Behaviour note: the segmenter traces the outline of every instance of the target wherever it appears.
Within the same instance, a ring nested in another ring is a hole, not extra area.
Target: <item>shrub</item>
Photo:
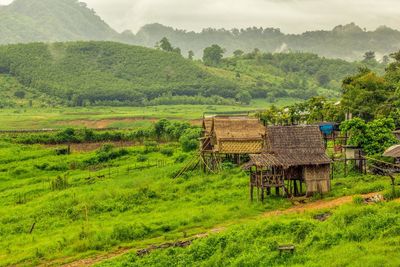
[[[182,153],[180,153],[177,157],[176,155],[175,162],[176,163],[181,163],[185,161],[188,157],[188,154]]]
[[[180,141],[182,148],[185,152],[187,152],[195,150],[199,147],[199,140],[201,133],[201,129],[197,128],[192,128],[188,129],[184,132],[179,141]]]
[[[112,238],[123,242],[127,242],[136,240],[141,239],[148,235],[151,231],[151,229],[143,224],[122,224],[114,227],[114,229],[112,233]]]
[[[173,156],[174,152],[174,149],[169,147],[164,147],[160,150],[161,154],[162,154],[169,157]]]
[[[158,143],[154,141],[147,141],[145,142],[144,143],[144,153],[148,153],[157,152],[159,150],[158,145]]]
[[[148,156],[144,155],[138,155],[137,157],[137,161],[140,162],[144,162],[148,160]]]
[[[52,180],[50,186],[51,186],[51,190],[55,191],[58,190],[63,190],[67,188],[68,188],[69,184],[68,183],[68,177],[66,176],[63,177],[59,176],[56,179]]]
[[[360,205],[361,204],[365,201],[364,200],[362,196],[354,196],[353,199],[353,203],[356,204]]]

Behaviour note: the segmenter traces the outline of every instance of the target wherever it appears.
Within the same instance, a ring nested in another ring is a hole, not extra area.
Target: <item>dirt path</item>
[[[350,196],[346,196],[331,200],[321,200],[305,204],[298,205],[291,208],[285,210],[281,210],[266,212],[260,216],[255,218],[264,218],[284,215],[298,213],[302,213],[327,209],[332,209],[341,206],[345,204],[351,203],[355,195]],[[136,248],[128,247],[130,248],[121,248],[115,251],[108,254],[96,256],[92,258],[80,260],[67,264],[63,265],[63,267],[72,267],[91,266],[95,264],[103,261],[112,259],[116,257],[122,256],[128,253],[132,252],[136,252]],[[207,237],[212,234],[219,233],[225,231],[227,227],[225,226],[220,226],[220,227],[211,229],[208,232],[195,235],[187,240],[193,240]],[[364,198],[370,198],[380,193],[369,193],[371,194],[360,195]],[[396,202],[400,202],[400,199],[397,199]],[[48,265],[42,265],[45,266],[50,266]]]

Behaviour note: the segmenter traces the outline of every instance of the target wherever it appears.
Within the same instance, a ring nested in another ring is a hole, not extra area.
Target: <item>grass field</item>
[[[140,257],[132,253],[116,259],[96,265],[105,267],[112,266],[372,266],[400,266],[400,205],[396,202],[372,206],[364,204],[349,204],[334,210],[313,212],[275,217],[271,217],[233,227],[223,233],[213,235],[207,238],[196,240],[189,248],[171,248],[164,250],[157,250],[146,256]],[[280,253],[277,246],[292,244],[296,247],[294,253],[286,252]]]
[[[113,152],[124,151],[112,159],[101,157],[101,151],[82,152],[57,156],[54,148],[47,148],[37,145],[30,146],[13,144],[3,140],[0,144],[0,265],[4,266],[17,264],[33,266],[42,263],[51,262],[58,264],[112,251],[121,246],[142,248],[154,243],[161,243],[198,234],[219,225],[232,225],[254,220],[264,212],[293,206],[288,199],[274,197],[270,198],[263,204],[258,202],[250,203],[248,195],[248,175],[235,166],[227,165],[222,173],[215,175],[207,175],[197,170],[187,173],[176,179],[173,178],[194,154],[183,153],[177,144],[165,144],[175,152],[167,155],[161,151],[145,151],[144,147],[132,147],[121,150],[114,148]],[[340,196],[388,190],[390,186],[389,179],[373,176],[353,176],[346,178],[336,178],[333,182],[333,191],[325,198],[332,199]]]
[[[0,130],[29,129],[39,129],[50,128],[54,129],[72,127],[85,128],[133,128],[150,124],[152,121],[164,118],[183,120],[200,120],[203,116],[204,112],[217,112],[240,111],[245,111],[268,108],[272,104],[266,101],[261,100],[257,100],[248,106],[219,106],[185,105],[145,107],[101,107],[79,108],[24,109],[0,109]],[[292,99],[282,99],[273,104],[279,106],[286,106],[297,102],[300,100]]]

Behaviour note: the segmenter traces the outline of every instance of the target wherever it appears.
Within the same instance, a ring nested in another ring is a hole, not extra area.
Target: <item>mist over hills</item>
[[[296,51],[316,53],[321,56],[351,60],[359,60],[366,51],[375,51],[379,58],[400,49],[400,31],[382,26],[373,31],[367,31],[353,23],[338,26],[330,31],[312,31],[301,34],[285,34],[278,29],[254,27],[245,29],[205,29],[200,32],[181,30],[155,23],[144,26],[135,34],[128,30],[122,33],[115,31],[92,10],[83,3],[76,0],[15,0],[12,4],[0,7],[0,44],[26,43],[40,41],[48,42],[61,41],[96,40],[104,40],[121,42],[149,47],[154,47],[155,43],[164,37],[169,38],[173,45],[181,48],[184,55],[190,50],[195,51],[195,57],[200,58],[204,48],[213,44],[218,44],[226,49],[226,55],[230,55],[237,49],[249,52],[257,48],[265,52],[277,52]]]
[[[86,40],[118,40],[119,34],[110,27],[105,22],[83,3],[73,0],[14,0],[10,5],[0,7],[0,44],[23,43],[42,41],[50,42],[57,41]]]

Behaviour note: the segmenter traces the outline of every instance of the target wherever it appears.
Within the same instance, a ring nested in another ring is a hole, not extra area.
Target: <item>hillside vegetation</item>
[[[33,42],[40,41],[57,41],[80,40],[118,40],[119,34],[110,27],[98,16],[83,3],[73,0],[14,0],[9,6],[0,6],[0,44]]]
[[[255,222],[237,226],[227,232],[196,241],[188,248],[173,248],[155,251],[143,257],[139,257],[132,253],[115,260],[96,265],[99,266],[191,266],[362,266],[399,266],[400,260],[398,256],[400,251],[399,241],[400,203],[389,203],[376,206],[369,206],[362,204],[348,205],[335,211],[306,214],[264,219]],[[296,248],[294,253],[278,251],[278,245],[294,244]],[[326,221],[317,220],[323,216],[327,216]]]
[[[6,80],[14,79],[15,84],[19,83],[20,91],[30,91],[39,95],[45,95],[47,99],[33,97],[35,103],[40,101],[43,106],[55,106],[59,105],[78,106],[102,105],[115,106],[134,106],[170,104],[216,104],[233,105],[237,103],[249,104],[252,99],[266,99],[273,103],[276,99],[289,97],[300,99],[306,99],[318,95],[329,97],[339,97],[341,80],[347,76],[356,73],[359,63],[350,63],[340,60],[324,59],[312,54],[294,53],[270,54],[257,51],[230,58],[224,59],[214,66],[205,66],[202,62],[186,59],[177,53],[111,42],[92,42],[81,42],[55,43],[50,44],[38,43],[0,46],[0,92],[8,92],[9,98],[3,99],[2,107],[11,107],[24,102],[15,100],[29,99],[30,94],[14,96],[14,88]],[[29,101],[25,101],[26,106]]]
[[[208,175],[197,169],[176,177],[179,172],[196,156],[196,152],[185,152],[187,148],[198,149],[198,130],[188,128],[187,124],[161,121],[156,125],[136,131],[100,132],[67,130],[48,134],[48,141],[56,141],[107,140],[118,140],[121,134],[146,140],[142,145],[126,148],[120,148],[106,145],[94,151],[73,152],[69,155],[62,153],[66,146],[48,147],[17,144],[44,140],[44,135],[0,136],[0,266],[14,265],[35,266],[42,264],[59,265],[63,262],[111,252],[120,247],[144,248],[151,244],[157,244],[187,238],[222,225],[227,226],[256,219],[261,221],[263,212],[287,208],[293,205],[289,199],[271,196],[266,203],[256,202],[250,203],[248,199],[248,175],[232,163],[223,163],[223,172]],[[365,242],[378,234],[383,234],[389,222],[393,222],[386,235],[397,232],[398,209],[394,209],[393,213],[377,210],[363,222],[380,232],[355,231],[354,235],[344,234],[344,240],[340,241],[342,215],[335,215],[332,237],[323,235],[323,223],[311,222],[303,224],[287,222],[240,228],[239,232],[250,238],[261,229],[261,233],[275,233],[274,237],[260,235],[258,241],[268,246],[264,252],[272,251],[277,242],[292,242],[291,236],[302,251],[308,248],[318,249],[327,242],[335,246],[341,242],[361,240]],[[228,258],[239,261],[240,252],[248,252],[248,239],[225,239],[232,250],[216,249],[227,235],[201,241],[188,250],[189,255],[184,263],[192,265],[193,261],[203,262],[207,265],[221,256],[219,263],[228,263]],[[353,176],[344,178],[335,177],[330,197],[390,190],[389,178],[374,176]],[[179,260],[186,251],[167,251],[178,256],[167,259],[163,251],[143,259],[132,258],[140,267],[144,264],[164,266]],[[358,227],[362,221],[354,218],[360,213],[352,213],[344,217],[351,229],[364,229]],[[271,252],[263,260],[272,262],[276,254]],[[193,131],[197,134],[187,142]],[[374,219],[383,217],[382,223]],[[165,144],[157,144],[157,139]],[[301,260],[296,257],[293,262]],[[178,137],[181,147],[176,141]]]
[[[174,28],[159,24],[152,24],[146,25],[140,29],[133,39],[135,44],[143,45],[152,47],[161,38],[166,37],[179,47],[186,53],[190,50],[194,51],[195,57],[201,58],[203,49],[213,44],[217,44],[227,49],[227,55],[232,55],[236,49],[240,49],[246,52],[251,52],[255,47],[265,52],[278,52],[293,51],[308,52],[331,58],[341,58],[347,60],[361,60],[363,55],[367,51],[375,51],[380,59],[385,55],[397,50],[400,44],[400,31],[383,26],[371,31],[367,31],[353,23],[337,26],[331,30],[310,31],[300,34],[286,34],[275,28],[251,27],[244,29],[214,29],[212,28],[204,29],[200,32],[188,31]]]
[[[286,34],[275,28],[250,27],[245,29],[216,29],[210,28],[197,32],[176,29],[156,23],[143,26],[136,34],[128,30],[121,33],[115,31],[84,3],[74,0],[14,0],[9,6],[0,6],[0,44],[27,43],[41,41],[45,42],[64,41],[98,40],[115,41],[144,46],[153,48],[156,42],[165,36],[169,39],[186,54],[190,51],[194,51],[195,58],[201,58],[204,49],[213,44],[217,44],[227,49],[227,55],[231,56],[236,49],[240,49],[246,52],[251,52],[255,47],[264,52],[284,52],[291,51],[308,52],[332,58],[340,58],[348,60],[361,60],[363,54],[367,51],[375,51],[380,59],[384,56],[398,49],[400,42],[400,31],[383,26],[374,30],[368,31],[353,23],[337,26],[331,30],[309,31],[302,34]]]
[[[112,102],[123,102],[127,105],[140,105],[146,100],[150,100],[166,94],[193,96],[200,94],[206,96],[219,96],[227,98],[234,98],[238,90],[238,86],[233,82],[213,75],[191,62],[174,53],[168,53],[152,49],[108,42],[78,42],[74,43],[61,43],[49,44],[37,43],[21,45],[0,46],[0,73],[13,75],[23,85],[60,99],[65,103],[71,105],[82,105],[87,102],[91,104],[99,103],[106,104],[112,104]]]

